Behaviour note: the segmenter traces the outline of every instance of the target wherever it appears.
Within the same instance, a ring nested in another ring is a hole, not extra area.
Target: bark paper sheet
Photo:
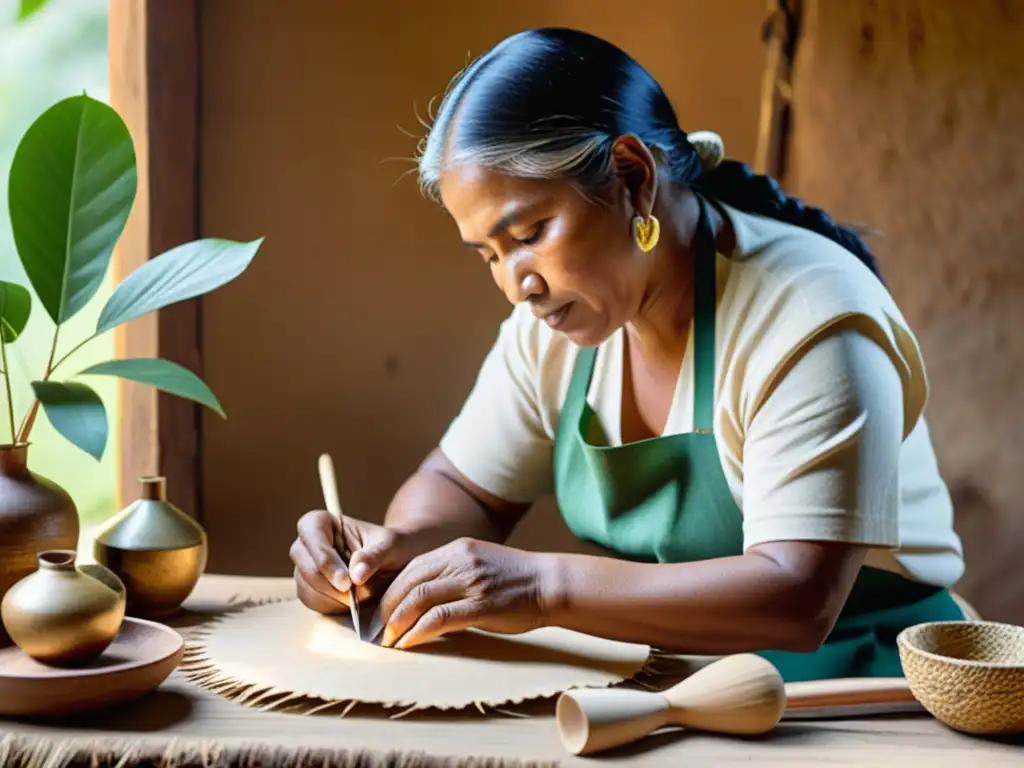
[[[544,628],[518,635],[501,635],[472,630],[452,635],[406,652],[360,641],[354,634],[348,615],[321,616],[293,599],[243,608],[218,618],[195,635],[181,669],[197,683],[228,698],[267,709],[283,709],[301,701],[319,701],[307,714],[337,705],[365,703],[406,710],[484,708],[555,696],[565,690],[580,687],[605,687],[632,678],[647,667],[651,654],[649,646],[606,640],[559,628]]]

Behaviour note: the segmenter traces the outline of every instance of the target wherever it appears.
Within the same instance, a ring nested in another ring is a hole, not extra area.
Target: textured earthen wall
[[[787,189],[843,218],[883,230],[872,242],[893,292],[919,336],[929,368],[932,392],[927,413],[941,464],[957,506],[958,528],[964,538],[968,568],[960,588],[987,617],[1024,623],[1024,308],[1024,13],[1024,3],[1007,0],[956,2],[929,0],[811,0],[795,71],[795,122]]]

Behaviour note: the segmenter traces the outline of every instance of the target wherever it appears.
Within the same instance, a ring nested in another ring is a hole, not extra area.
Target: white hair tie
[[[699,156],[704,172],[712,171],[721,163],[725,156],[724,143],[721,137],[717,133],[702,130],[686,134],[687,141],[691,144]]]

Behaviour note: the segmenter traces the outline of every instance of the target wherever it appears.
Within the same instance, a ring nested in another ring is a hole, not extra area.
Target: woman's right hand
[[[325,510],[315,510],[302,515],[297,524],[298,535],[290,550],[298,598],[308,608],[322,614],[334,614],[348,611],[348,592],[351,584],[355,583],[357,598],[361,601],[380,597],[389,584],[411,559],[401,535],[385,527],[346,517],[343,532],[333,517]],[[352,552],[350,575],[334,543],[343,535],[348,550]]]

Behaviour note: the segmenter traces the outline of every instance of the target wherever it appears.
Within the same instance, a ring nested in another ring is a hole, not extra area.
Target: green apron
[[[742,514],[730,492],[720,461],[713,430],[715,366],[716,251],[704,200],[699,198],[701,210],[695,259],[694,320],[694,432],[641,440],[616,446],[610,445],[586,399],[597,354],[596,348],[581,349],[579,353],[558,425],[554,449],[555,492],[561,514],[570,530],[580,539],[596,543],[620,557],[643,562],[678,563],[741,555],[743,551]],[[964,619],[963,614],[947,590],[917,582],[878,568],[863,567],[833,630],[820,650],[804,653],[765,649],[759,653],[776,665],[786,682],[842,677],[897,676],[903,675],[895,640],[898,633],[907,626],[926,621]]]

